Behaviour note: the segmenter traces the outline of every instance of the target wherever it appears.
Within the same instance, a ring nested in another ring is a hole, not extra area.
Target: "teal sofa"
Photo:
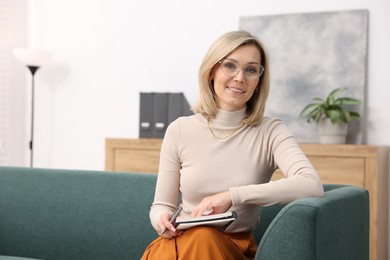
[[[156,233],[151,227],[148,214],[154,195],[156,175],[97,171],[47,169],[16,167],[0,167],[0,260],[12,259],[85,260],[123,260],[139,259],[147,245],[156,237]],[[368,259],[369,209],[367,191],[358,187],[335,185],[324,185],[326,192],[324,198],[309,198],[297,200],[285,206],[279,205],[262,208],[261,221],[254,233],[260,246],[255,259],[277,260],[334,259],[350,260]]]

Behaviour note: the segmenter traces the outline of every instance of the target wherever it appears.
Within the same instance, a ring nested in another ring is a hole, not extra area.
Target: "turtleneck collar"
[[[238,127],[242,125],[242,121],[243,119],[246,115],[246,107],[243,108],[232,112],[221,110],[223,109],[218,109],[216,116],[212,121],[214,127],[229,127],[227,128],[234,127]]]

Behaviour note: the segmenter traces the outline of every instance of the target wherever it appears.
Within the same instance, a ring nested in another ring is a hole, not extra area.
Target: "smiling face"
[[[214,69],[210,79],[214,79],[215,100],[218,108],[227,111],[235,111],[245,107],[246,103],[252,96],[256,88],[259,81],[259,77],[252,79],[247,79],[245,75],[245,69],[244,67],[250,64],[260,64],[260,51],[253,45],[244,45],[239,47],[229,54],[225,59],[237,62],[241,68],[236,76],[229,76],[221,70],[222,64],[219,63]]]

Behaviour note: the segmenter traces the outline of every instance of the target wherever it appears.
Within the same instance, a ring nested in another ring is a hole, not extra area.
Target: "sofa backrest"
[[[156,233],[149,223],[148,213],[154,196],[154,190],[156,179],[156,175],[90,171],[56,170],[28,168],[0,167],[0,255],[8,255],[29,257],[41,259],[97,259],[139,259],[147,245],[156,237]]]

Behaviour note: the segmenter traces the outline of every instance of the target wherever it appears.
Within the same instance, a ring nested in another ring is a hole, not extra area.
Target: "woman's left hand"
[[[197,217],[205,215],[213,214],[217,214],[226,212],[232,205],[232,202],[231,197],[229,192],[227,191],[228,192],[224,192],[216,194],[212,196],[205,197],[197,206],[193,211],[191,215],[193,216],[191,217]]]

